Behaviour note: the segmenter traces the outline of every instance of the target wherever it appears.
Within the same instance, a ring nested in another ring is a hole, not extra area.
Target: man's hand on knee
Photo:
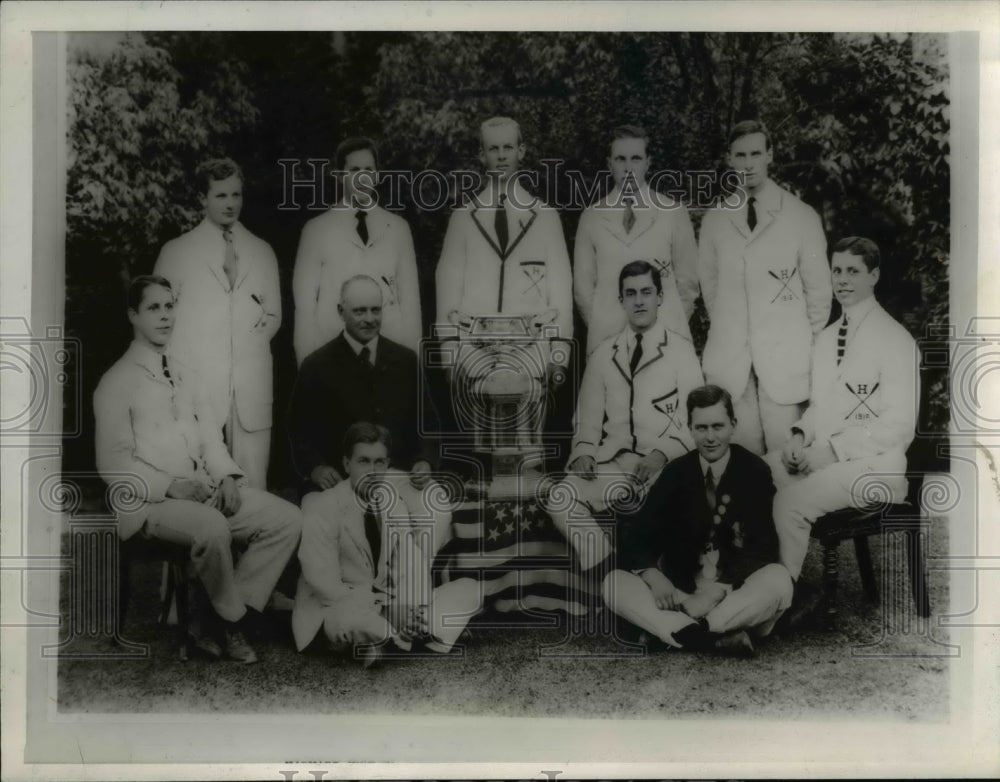
[[[210,488],[205,484],[199,481],[190,479],[174,479],[166,491],[166,496],[173,499],[179,499],[202,503],[209,499],[212,495]]]
[[[568,467],[569,472],[573,473],[586,480],[594,480],[596,477],[596,462],[593,456],[583,455],[574,460]]]
[[[828,441],[817,443],[803,449],[801,471],[806,474],[810,474],[821,470],[837,461],[836,455]]]
[[[650,589],[656,606],[659,610],[676,610],[686,594],[676,588],[668,578],[658,568],[649,568],[640,574],[640,577]]]
[[[710,584],[701,588],[694,594],[687,597],[681,601],[681,609],[691,617],[697,619],[705,616],[725,598],[727,590],[720,584]]]
[[[795,432],[789,439],[782,450],[781,459],[783,465],[789,474],[797,474],[802,468],[804,441],[804,435],[800,432]]]

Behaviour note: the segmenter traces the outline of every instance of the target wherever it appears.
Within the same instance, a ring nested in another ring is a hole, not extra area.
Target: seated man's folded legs
[[[571,473],[551,489],[545,508],[558,531],[571,543],[581,562],[583,569],[587,569],[602,562],[611,552],[611,545],[600,526],[593,518],[594,514],[607,508],[609,493],[619,489],[628,480],[614,461],[598,465],[597,475],[589,480]]]
[[[241,508],[228,521],[233,538],[249,545],[236,564],[235,578],[246,604],[259,611],[264,609],[275,586],[289,560],[295,551],[301,535],[302,513],[297,507],[279,497],[258,489],[246,488],[240,490]]]
[[[228,520],[217,510],[205,504],[184,500],[169,499],[162,502],[150,503],[144,534],[156,539],[190,547],[192,564],[195,574],[204,586],[210,602],[217,613],[226,621],[238,622],[246,612],[245,600],[235,581],[231,548],[232,539]]]
[[[639,576],[622,570],[614,570],[604,579],[602,592],[604,600],[614,613],[655,636],[668,645],[679,648],[680,644],[673,638],[673,633],[688,625],[694,624],[694,619],[679,611],[662,610],[657,607],[650,589]]]
[[[747,577],[740,587],[732,591],[713,609],[706,616],[709,630],[717,634],[742,629],[751,629],[761,636],[769,634],[776,621],[791,604],[793,586],[788,571],[781,564],[773,563],[762,567]]]

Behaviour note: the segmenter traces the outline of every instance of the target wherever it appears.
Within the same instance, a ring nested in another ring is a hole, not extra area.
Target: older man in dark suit
[[[742,447],[729,444],[736,423],[730,394],[721,388],[709,385],[694,390],[687,396],[688,425],[697,449],[667,464],[644,504],[634,515],[621,519],[622,542],[619,565],[604,581],[604,600],[617,614],[669,646],[704,651],[714,649],[748,657],[755,652],[748,630],[760,637],[768,634],[791,601],[792,585],[788,571],[779,563],[778,540],[771,513],[775,489],[766,463]]]
[[[429,483],[435,456],[432,443],[421,435],[420,422],[434,416],[432,406],[422,387],[417,356],[413,351],[381,335],[383,292],[373,278],[358,274],[343,283],[338,310],[344,324],[344,331],[304,359],[294,387],[289,412],[289,429],[295,466],[303,480],[303,510],[308,512],[309,493],[330,490],[343,480],[343,438],[350,425],[365,420],[388,428],[395,446],[388,480],[413,510],[429,505],[419,496]],[[436,521],[436,547],[441,547],[450,535],[450,512],[427,509]]]

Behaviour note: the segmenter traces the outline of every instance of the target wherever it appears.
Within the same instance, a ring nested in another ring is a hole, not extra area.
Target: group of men
[[[873,242],[853,236],[834,244],[831,263],[817,213],[770,179],[771,140],[761,122],[739,122],[729,137],[729,164],[744,176],[743,187],[706,212],[697,241],[685,206],[650,189],[648,139],[640,127],[616,128],[608,156],[615,186],[581,215],[571,265],[557,212],[526,192],[517,179],[526,150],[518,123],[500,116],[482,123],[480,137],[486,187],[451,215],[437,270],[437,325],[467,329],[478,315],[516,315],[555,325],[559,339],[572,339],[574,300],[588,331],[586,365],[578,396],[571,456],[546,510],[574,548],[583,572],[600,577],[606,604],[653,643],[696,649],[753,650],[751,634],[766,635],[792,600],[814,520],[828,511],[864,504],[859,482],[873,474],[902,494],[906,450],[916,427],[915,341],[874,301],[880,255]],[[297,545],[301,571],[291,625],[299,650],[323,638],[337,646],[383,643],[446,653],[483,602],[479,583],[465,578],[432,588],[429,562],[451,536],[450,514],[432,478],[437,456],[418,426],[432,411],[416,351],[423,332],[414,246],[407,222],[377,204],[378,153],[372,140],[355,137],[337,147],[341,202],[304,225],[294,272],[296,379],[287,421],[294,463],[302,479],[301,509],[265,491],[273,404],[270,343],[282,320],[277,263],[272,249],[239,224],[244,177],[229,159],[211,161],[199,169],[205,220],[164,247],[152,275],[134,279],[127,300],[135,340],[95,391],[98,469],[107,479],[125,472],[137,478],[140,506],[119,513],[121,537],[137,534],[189,544],[194,571],[206,589],[214,618],[194,640],[205,653],[250,662],[257,658],[245,635],[247,618],[264,609]],[[687,325],[700,291],[712,323],[700,364]],[[618,521],[610,537],[593,517],[609,507]],[[844,316],[828,326],[833,291]],[[638,499],[621,505],[623,488]],[[246,550],[233,562],[232,543]]]

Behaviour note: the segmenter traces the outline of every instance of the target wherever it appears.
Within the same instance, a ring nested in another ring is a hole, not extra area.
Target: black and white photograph
[[[1000,317],[997,304],[997,7],[990,3],[552,3],[4,3],[3,22],[1,374],[5,778],[447,778],[989,776],[998,773],[1000,433]]]

